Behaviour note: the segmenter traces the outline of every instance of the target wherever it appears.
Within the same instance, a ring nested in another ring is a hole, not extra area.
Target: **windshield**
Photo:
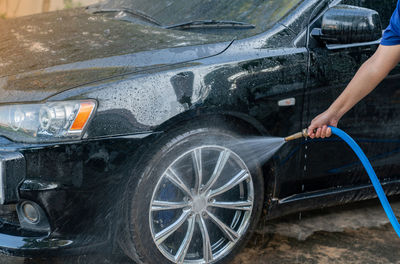
[[[239,37],[245,37],[258,34],[264,32],[288,14],[294,8],[303,0],[162,0],[108,0],[94,6],[94,8],[99,10],[114,9],[129,9],[141,12],[153,18],[164,26],[168,26],[193,21],[206,20],[229,21],[238,21],[254,25],[255,27],[251,29],[242,29],[232,28],[219,30],[219,33],[233,34]],[[210,29],[205,28],[201,30],[196,29],[195,32],[213,34]]]

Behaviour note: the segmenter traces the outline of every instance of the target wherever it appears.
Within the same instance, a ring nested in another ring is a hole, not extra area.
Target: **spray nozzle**
[[[302,131],[287,137],[283,140],[287,141],[291,141],[301,138],[307,138],[308,136],[308,129],[306,128],[302,130]]]

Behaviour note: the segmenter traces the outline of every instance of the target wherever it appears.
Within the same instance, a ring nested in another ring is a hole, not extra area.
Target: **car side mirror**
[[[379,40],[382,36],[382,27],[380,17],[377,11],[369,9],[355,6],[345,5],[339,5],[329,9],[323,16],[322,21],[321,28],[314,28],[311,34],[315,39],[319,39],[327,44],[344,44],[368,42]]]

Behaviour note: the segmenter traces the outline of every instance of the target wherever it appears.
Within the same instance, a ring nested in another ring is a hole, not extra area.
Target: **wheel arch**
[[[199,109],[195,110],[190,110],[177,115],[156,127],[154,131],[161,132],[166,132],[176,127],[177,126],[181,126],[188,122],[199,121],[205,121],[222,120],[243,129],[243,132],[248,133],[244,135],[263,136],[268,136],[270,135],[263,125],[256,119],[244,113],[239,112],[235,111],[220,111],[204,110]]]

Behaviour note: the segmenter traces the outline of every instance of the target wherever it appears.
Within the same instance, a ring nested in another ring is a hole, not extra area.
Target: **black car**
[[[263,210],[268,219],[292,213],[376,197],[370,182],[360,163],[348,147],[337,138],[289,142],[270,160],[262,158],[269,147],[267,136],[283,137],[306,128],[312,117],[324,110],[344,88],[362,63],[373,54],[398,0],[218,0],[165,1],[153,0],[114,0],[90,6],[0,21],[0,195],[1,209],[0,248],[3,253],[21,256],[72,254],[94,250],[115,250],[119,247],[131,258],[139,263],[227,263],[247,241]],[[370,158],[388,195],[398,194],[400,185],[400,89],[400,67],[397,67],[374,92],[342,119],[340,127],[355,137]]]

